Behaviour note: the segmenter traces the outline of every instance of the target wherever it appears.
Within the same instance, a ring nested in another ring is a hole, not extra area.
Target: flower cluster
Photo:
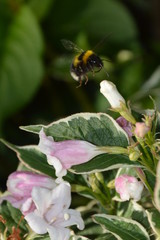
[[[82,207],[87,216],[89,212],[99,213],[103,214],[96,214],[92,217],[93,221],[87,219],[87,222],[94,224],[104,225],[106,229],[106,239],[110,238],[109,232],[121,239],[127,239],[130,233],[128,229],[132,229],[136,235],[136,239],[149,239],[149,234],[153,233],[159,240],[159,232],[158,225],[155,219],[159,216],[160,206],[160,154],[160,140],[155,138],[158,119],[156,109],[152,115],[143,115],[140,123],[133,115],[130,107],[118,91],[115,85],[107,80],[103,80],[100,84],[100,91],[107,99],[111,106],[111,110],[121,115],[115,120],[110,116],[106,114],[78,114],[62,121],[59,121],[47,126],[28,126],[35,134],[39,128],[39,142],[37,146],[24,148],[15,146],[15,149],[23,163],[27,163],[28,171],[16,171],[9,176],[7,182],[7,190],[0,198],[0,204],[3,205],[4,201],[8,201],[13,207],[19,209],[28,225],[29,233],[26,233],[28,239],[33,239],[42,235],[42,240],[45,235],[49,236],[51,240],[69,240],[72,234],[75,236],[72,225],[76,225],[79,230],[84,230],[84,222],[81,216],[80,211],[70,208],[71,202],[71,190],[88,198],[89,205]],[[7,233],[8,225],[3,233],[0,233],[1,239],[10,239],[15,234],[15,225],[14,231]],[[35,163],[28,163],[26,157],[30,156],[32,161],[37,160],[41,156],[37,169],[35,169]],[[7,222],[0,209],[0,221],[4,226]],[[46,175],[47,169],[51,170],[56,178],[50,178],[51,172]],[[118,232],[117,225],[121,224],[122,231]],[[17,234],[17,239],[21,239],[19,228]],[[114,170],[112,174],[105,173],[109,170]],[[117,205],[113,201],[119,201],[118,209],[116,209]],[[28,170],[37,170],[39,174]],[[138,219],[136,212],[142,216]],[[82,235],[79,239],[87,239]],[[74,178],[74,174],[79,174],[79,176]],[[117,212],[118,217],[112,215]],[[148,229],[143,228],[146,223]],[[60,141],[57,140],[57,134],[59,137]],[[75,137],[71,138],[73,132]],[[145,210],[146,205],[149,210]],[[26,150],[27,154],[23,154]],[[141,220],[145,217],[145,221]],[[117,174],[115,170],[118,169]],[[95,208],[92,207],[97,204]],[[131,218],[135,215],[134,219]]]
[[[20,209],[32,230],[38,234],[44,234],[48,232],[51,240],[59,239],[60,240],[65,240],[69,239],[70,235],[70,231],[67,227],[75,225],[81,230],[84,228],[84,224],[80,214],[77,210],[69,209],[71,202],[71,185],[67,182],[63,181],[59,184],[56,184],[54,180],[46,176],[34,173],[18,171],[11,174],[8,179],[7,184],[8,190],[8,194],[0,199],[1,203],[5,200],[9,201],[13,206]]]

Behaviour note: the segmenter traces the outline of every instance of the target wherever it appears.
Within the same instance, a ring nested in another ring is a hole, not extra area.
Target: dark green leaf
[[[7,32],[5,39],[5,46],[3,46],[3,53],[0,57],[0,110],[0,122],[26,104],[31,98],[37,89],[39,85],[42,78],[43,72],[43,68],[41,59],[41,55],[43,46],[42,42],[42,38],[39,27],[31,11],[27,6],[22,6],[16,13],[12,21],[8,27]]]
[[[47,0],[43,1],[35,0],[29,0],[28,3],[28,4],[34,13],[37,18],[39,19],[43,19],[50,9],[51,5],[54,1],[55,0]]]
[[[53,167],[48,164],[47,161],[46,156],[39,151],[36,147],[37,146],[33,146],[19,147],[7,142],[8,141],[1,140],[2,144],[3,143],[11,149],[16,152],[17,156],[22,163],[29,169],[46,174],[52,177],[55,177],[54,171]]]
[[[160,213],[155,209],[153,209],[145,212],[147,212],[149,222],[151,227],[153,231],[157,237],[156,239],[159,239],[160,235]]]
[[[83,14],[83,16],[81,19],[83,26],[87,33],[91,34],[92,37],[97,36],[97,40],[99,37],[99,39],[104,38],[105,35],[111,33],[111,35],[110,39],[114,42],[126,42],[135,39],[137,34],[137,30],[134,22],[129,12],[121,3],[121,2],[113,0],[111,1],[102,0],[98,1],[98,5],[96,0],[92,0],[88,3],[90,3]]]
[[[94,240],[116,240],[119,238],[116,238],[113,234],[109,233],[104,233],[106,234],[102,234],[97,238]]]
[[[96,157],[90,161],[86,163],[78,165],[72,167],[73,171],[77,173],[85,173],[90,172],[105,171],[114,169],[118,168],[127,167],[127,166],[129,167],[138,166],[138,163],[137,166],[135,162],[131,162],[127,156],[120,155],[104,154],[103,154]]]

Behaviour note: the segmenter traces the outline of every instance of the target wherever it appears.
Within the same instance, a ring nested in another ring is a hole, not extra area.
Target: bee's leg
[[[94,78],[95,75],[95,72],[93,67],[89,64],[89,71],[91,71]],[[88,77],[86,78],[88,79]],[[89,80],[87,80],[87,81],[88,81]]]
[[[95,76],[95,72],[93,68],[91,71],[92,71],[93,77]]]
[[[101,70],[103,66],[100,66],[98,70],[94,72],[96,72],[96,73],[100,71],[101,71]]]
[[[87,84],[88,80],[88,76],[86,75],[84,75],[86,80],[85,82],[85,86]]]
[[[82,86],[82,80],[83,79],[79,78],[79,85],[75,88],[78,88]]]

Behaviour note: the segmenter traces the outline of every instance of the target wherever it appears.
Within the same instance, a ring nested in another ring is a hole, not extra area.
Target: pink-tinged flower
[[[147,126],[144,122],[137,122],[136,125],[134,132],[137,137],[142,138],[149,132],[150,128],[151,127]]]
[[[68,240],[70,236],[70,231],[67,227],[74,225],[76,225],[81,231],[84,227],[84,223],[79,212],[75,210],[69,208],[71,201],[71,188],[69,183],[62,181],[57,187],[52,190],[45,189],[40,187],[35,187],[32,192],[32,198],[36,207],[36,208],[33,212],[26,215],[25,218],[31,228],[35,233],[40,234],[44,234],[48,232],[51,240]]]
[[[87,162],[96,156],[105,152],[100,150],[96,146],[88,142],[81,140],[68,140],[57,142],[55,142],[53,138],[50,136],[46,136],[43,130],[43,128],[40,132],[40,136],[39,147],[40,151],[44,153],[47,157],[48,163],[54,167],[56,171],[56,176],[61,177],[67,174],[67,169],[71,168],[74,165],[76,165]]]
[[[142,182],[137,180],[135,177],[126,175],[125,174],[120,176],[115,179],[115,187],[116,191],[120,194],[120,198],[124,201],[126,201],[132,198],[136,201],[138,201],[140,200],[143,189],[143,184]]]
[[[132,135],[132,127],[131,123],[127,121],[124,117],[120,116],[120,117],[116,119],[116,121],[119,125],[120,126],[121,126],[128,135],[130,138]]]
[[[121,108],[121,103],[125,104],[125,100],[124,99],[118,91],[116,87],[112,82],[105,80],[103,80],[100,84],[100,92],[106,97],[112,108]]]
[[[8,192],[7,195],[1,197],[0,199],[0,203],[4,200],[6,200],[10,202],[13,206],[20,209],[25,216],[28,212],[31,212],[36,208],[34,203],[32,200],[31,195],[32,191],[35,186],[39,186],[44,188],[47,189],[51,189],[55,187],[56,185],[55,181],[47,176],[29,172],[27,171],[16,171],[9,175],[7,182],[7,188]]]

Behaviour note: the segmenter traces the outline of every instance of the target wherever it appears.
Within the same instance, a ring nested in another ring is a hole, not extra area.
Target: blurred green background
[[[37,124],[41,123],[46,124],[66,116],[79,112],[106,112],[108,107],[106,99],[99,93],[99,84],[101,80],[108,78],[105,71],[109,72],[109,80],[114,82],[121,93],[128,100],[130,100],[134,109],[152,108],[153,104],[148,96],[151,95],[155,100],[157,104],[157,108],[160,108],[160,96],[159,92],[160,84],[160,69],[159,65],[160,59],[160,0],[83,0],[79,1],[71,0],[0,0],[0,136],[11,142],[20,145],[38,143],[38,138],[19,129],[21,125]],[[105,69],[93,76],[89,73],[89,81],[86,86],[80,88],[76,88],[77,82],[71,78],[69,71],[71,63],[74,53],[68,52],[62,45],[60,40],[64,38],[71,40],[84,50],[89,49],[94,49],[99,56],[104,60]],[[5,182],[8,175],[17,168],[18,161],[15,154],[1,144],[0,147],[0,180],[1,190],[5,188]]]

